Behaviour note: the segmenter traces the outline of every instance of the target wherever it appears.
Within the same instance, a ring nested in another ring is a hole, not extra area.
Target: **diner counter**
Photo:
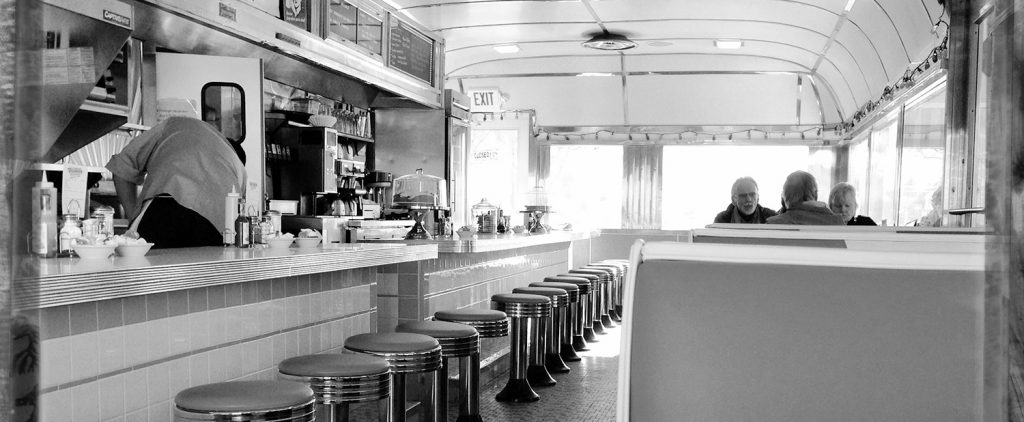
[[[38,275],[16,278],[14,307],[22,309],[41,308],[133,296],[264,279],[337,271],[438,258],[438,247],[433,244],[418,244],[414,245],[357,243],[322,245],[315,248],[251,249],[228,247],[206,247],[151,250],[146,256],[137,258],[116,257],[98,260],[85,260],[78,258],[30,259],[23,270]]]
[[[408,240],[400,239],[367,241],[379,244],[386,243],[400,243],[408,245],[436,245],[438,253],[472,253],[500,251],[535,246],[589,239],[599,237],[599,231],[553,231],[546,234],[534,234],[530,235],[518,234],[474,234],[471,239],[463,238],[423,240]]]

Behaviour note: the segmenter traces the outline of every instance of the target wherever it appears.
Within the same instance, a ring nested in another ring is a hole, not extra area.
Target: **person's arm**
[[[137,203],[138,194],[137,189],[137,185],[133,182],[122,178],[116,175],[113,175],[113,181],[116,193],[125,213],[125,217],[129,220],[136,218],[134,214]]]

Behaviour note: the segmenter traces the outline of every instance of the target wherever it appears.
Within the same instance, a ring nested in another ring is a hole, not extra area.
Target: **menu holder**
[[[427,83],[434,87],[434,41],[400,20],[391,18],[388,45],[388,66]]]

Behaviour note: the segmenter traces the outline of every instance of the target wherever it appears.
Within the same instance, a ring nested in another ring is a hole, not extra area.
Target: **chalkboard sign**
[[[381,55],[383,26],[382,21],[359,9],[358,14],[358,22],[357,26],[358,30],[357,40],[357,44],[367,49],[376,54]]]
[[[330,30],[331,34],[353,43],[357,41],[357,15],[358,11],[356,7],[346,2],[340,2],[340,4],[330,4]]]
[[[434,85],[434,41],[420,33],[406,24],[396,19],[391,19],[388,44],[389,48],[388,57],[388,66],[428,83],[432,86]]]

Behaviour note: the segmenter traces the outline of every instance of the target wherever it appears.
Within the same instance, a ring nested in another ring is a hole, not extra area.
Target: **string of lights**
[[[730,131],[713,132],[705,131],[685,130],[677,132],[618,132],[613,130],[603,129],[586,133],[568,133],[546,132],[542,131],[537,134],[537,139],[548,141],[562,141],[567,142],[593,140],[624,138],[623,141],[645,143],[671,141],[737,141],[758,139],[817,140],[822,139],[822,133],[828,129],[822,126],[813,126],[803,129],[770,131],[754,128]]]

